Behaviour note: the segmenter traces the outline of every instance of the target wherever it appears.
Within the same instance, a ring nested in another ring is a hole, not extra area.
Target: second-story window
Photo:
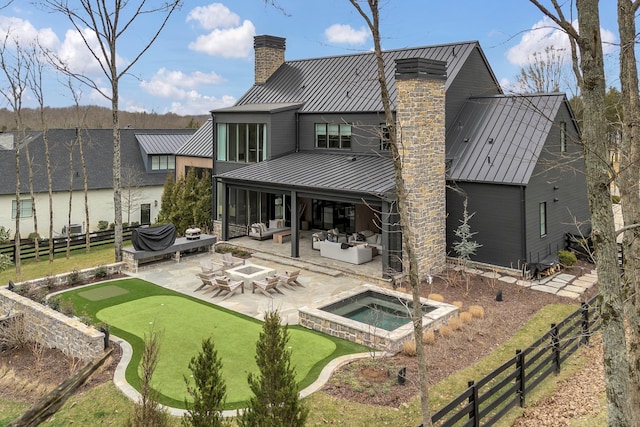
[[[217,130],[217,160],[222,161],[249,163],[254,163],[262,161],[266,159],[266,138],[267,126],[263,123],[218,123]]]
[[[315,126],[315,138],[316,148],[343,149],[351,149],[351,124],[338,124],[316,123]]]
[[[154,171],[171,170],[175,170],[175,156],[171,155],[151,155],[151,169]]]

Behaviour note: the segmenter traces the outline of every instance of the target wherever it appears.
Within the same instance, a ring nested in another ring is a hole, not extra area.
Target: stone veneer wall
[[[254,55],[255,59],[254,68],[254,77],[256,85],[265,83],[270,76],[285,62],[285,39],[273,36],[262,35],[254,37]]]
[[[409,215],[403,222],[411,225],[408,231],[418,264],[420,280],[424,280],[428,275],[443,270],[446,264],[446,230],[445,129],[445,94],[446,72],[445,64],[439,61],[432,61],[421,59],[408,59],[396,61],[396,86],[398,91],[396,113],[398,147],[401,158],[406,201],[405,212]],[[404,270],[408,272],[408,256],[403,256]]]
[[[88,361],[99,357],[104,352],[104,334],[92,327],[86,325],[78,320],[70,318],[48,307],[8,290],[5,286],[0,291],[0,313],[7,315],[22,315],[24,319],[25,331],[28,339],[39,343],[49,348],[57,348],[69,356]]]

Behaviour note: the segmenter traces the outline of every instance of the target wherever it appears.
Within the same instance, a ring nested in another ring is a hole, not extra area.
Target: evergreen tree
[[[469,221],[476,213],[469,214],[467,209],[468,199],[465,198],[463,204],[464,208],[463,213],[463,217],[460,221],[461,223],[455,231],[455,235],[462,240],[453,243],[453,248],[459,258],[466,260],[469,260],[471,255],[475,254],[477,249],[482,246],[482,245],[470,239],[478,232],[471,232]]]
[[[197,195],[197,199],[195,209],[195,224],[205,232],[210,232],[212,228],[212,181],[209,174],[205,174],[199,181],[196,193]]]
[[[187,411],[182,420],[183,426],[204,427],[210,427],[223,426],[227,424],[221,413],[226,399],[226,385],[222,375],[222,363],[218,356],[217,351],[212,340],[208,338],[202,342],[202,351],[191,359],[189,366],[195,384],[190,386],[190,381],[185,377],[187,391],[194,401],[191,403],[185,399]]]
[[[287,326],[281,326],[278,310],[266,312],[265,319],[256,347],[256,362],[259,369],[259,375],[249,374],[248,381],[253,394],[245,411],[238,419],[238,424],[243,427],[265,426],[282,427],[289,427],[304,426],[308,413],[308,409],[299,399],[299,392],[295,377],[295,370],[290,364],[290,352],[287,348],[289,337]]]
[[[174,209],[174,193],[175,181],[173,173],[169,173],[165,182],[163,189],[163,193],[161,199],[161,208],[157,218],[157,222],[162,223],[167,223],[171,222],[170,216]]]

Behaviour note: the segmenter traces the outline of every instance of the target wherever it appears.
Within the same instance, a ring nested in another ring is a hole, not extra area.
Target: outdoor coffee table
[[[255,264],[248,264],[239,266],[226,270],[226,274],[234,280],[240,280],[244,281],[246,287],[247,286],[251,285],[251,282],[257,280],[261,280],[267,277],[275,274],[275,269]]]

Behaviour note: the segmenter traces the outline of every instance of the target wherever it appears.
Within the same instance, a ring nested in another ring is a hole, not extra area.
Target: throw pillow
[[[358,232],[365,236],[366,237],[370,237],[374,235],[375,233],[373,231],[369,230],[364,230],[360,232]]]

